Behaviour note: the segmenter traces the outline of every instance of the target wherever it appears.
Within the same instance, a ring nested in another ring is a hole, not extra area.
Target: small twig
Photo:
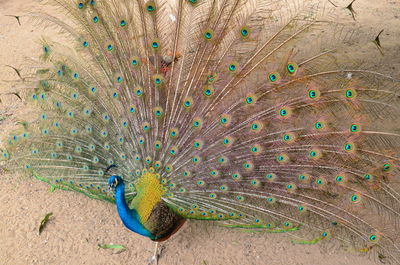
[[[21,16],[10,15],[6,15],[4,16],[12,17],[16,18],[17,21],[20,26],[21,26],[20,17]]]
[[[14,70],[22,81],[24,81],[24,79],[21,74],[19,69],[18,69],[14,67],[9,65],[5,65],[5,66],[10,68]]]
[[[380,39],[380,35],[383,33],[384,29],[382,29],[378,34],[374,40],[373,41],[374,44],[376,45],[382,56],[384,55],[383,48],[381,45]]]
[[[46,225],[50,218],[53,214],[52,212],[47,214],[46,215],[42,220],[39,227],[39,236]]]
[[[350,10],[353,20],[356,21],[355,15],[356,13],[353,7],[353,3],[357,0],[353,0],[346,8],[349,10]]]

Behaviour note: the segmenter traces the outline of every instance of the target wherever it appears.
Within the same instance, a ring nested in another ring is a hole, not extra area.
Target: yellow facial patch
[[[136,191],[137,189],[137,194],[132,201],[129,208],[136,210],[139,216],[141,223],[145,223],[148,219],[154,207],[157,203],[161,201],[161,198],[164,193],[162,186],[160,182],[157,178],[155,173],[146,172],[136,181],[135,185]]]

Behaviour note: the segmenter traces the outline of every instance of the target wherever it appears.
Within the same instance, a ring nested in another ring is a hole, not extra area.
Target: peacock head
[[[123,180],[120,176],[116,176],[114,175],[109,178],[108,182],[110,189],[115,189],[118,185],[123,184]]]

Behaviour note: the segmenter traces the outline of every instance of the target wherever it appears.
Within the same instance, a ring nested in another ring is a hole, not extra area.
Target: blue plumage
[[[111,176],[108,181],[111,188],[115,189],[115,199],[118,213],[124,225],[130,230],[134,232],[149,238],[151,239],[155,239],[154,235],[143,226],[140,222],[138,214],[135,209],[130,209],[127,204],[125,196],[125,186],[123,181],[121,177],[117,176]]]

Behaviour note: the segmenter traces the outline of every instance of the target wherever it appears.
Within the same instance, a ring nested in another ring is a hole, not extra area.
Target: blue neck
[[[116,202],[118,213],[124,225],[129,229],[134,232],[147,237],[152,238],[154,237],[140,222],[138,214],[136,210],[132,209],[129,208],[125,200],[125,191],[124,184],[125,183],[121,182],[116,186]]]

